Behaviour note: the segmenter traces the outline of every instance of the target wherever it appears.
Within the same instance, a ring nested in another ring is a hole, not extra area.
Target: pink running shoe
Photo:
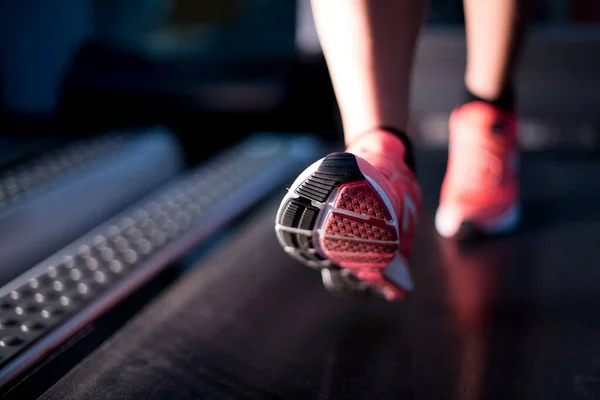
[[[383,131],[376,131],[362,137],[342,153],[332,153],[308,167],[295,181],[284,198],[277,213],[275,230],[280,243],[287,253],[307,265],[321,271],[324,285],[329,290],[346,294],[382,297],[390,301],[404,298],[414,288],[407,262],[421,209],[421,193],[414,174],[404,162],[405,150],[403,142],[393,134]]]
[[[517,120],[515,113],[506,112],[484,102],[471,102],[455,110],[450,117],[450,140],[448,166],[442,187],[440,202],[435,221],[437,230],[441,236],[458,239],[467,239],[474,235],[490,235],[510,232],[516,228],[520,219],[518,172]]]

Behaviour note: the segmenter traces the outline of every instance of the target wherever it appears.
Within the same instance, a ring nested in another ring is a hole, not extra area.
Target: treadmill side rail
[[[69,338],[149,279],[238,216],[266,195],[281,186],[316,157],[322,155],[324,148],[317,138],[310,136],[281,136],[262,134],[251,137],[169,184],[66,247],[0,289],[0,387],[4,387],[54,351]]]
[[[155,190],[183,171],[183,156],[178,143],[170,131],[162,128],[154,128],[138,132],[83,140],[20,166],[17,171],[8,171],[0,177],[0,185],[13,188],[12,195],[0,203],[0,285],[4,285],[44,259],[144,196]],[[162,166],[158,170],[153,167],[158,164]],[[42,176],[35,179],[36,174]],[[74,153],[83,152],[78,156]]]

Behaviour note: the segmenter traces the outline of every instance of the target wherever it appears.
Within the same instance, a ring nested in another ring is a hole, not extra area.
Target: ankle
[[[390,127],[379,127],[363,134],[359,136],[351,143],[347,147],[347,151],[360,155],[363,153],[390,154],[402,159],[412,172],[416,174],[415,160],[412,142],[407,134],[400,130]]]
[[[411,170],[412,172],[416,174],[416,166],[413,145],[411,140],[409,136],[404,132],[395,128],[383,126],[378,129],[392,134],[399,138],[403,144],[405,149],[404,154],[404,160],[406,164]]]
[[[514,111],[515,107],[515,97],[514,92],[512,86],[509,86],[503,89],[501,92],[494,96],[482,96],[472,91],[465,85],[463,104],[474,102],[482,102],[488,104],[497,108],[505,112],[510,112]]]

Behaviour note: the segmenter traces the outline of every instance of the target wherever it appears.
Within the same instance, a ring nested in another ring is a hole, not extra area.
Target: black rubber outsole
[[[366,180],[359,167],[355,156],[350,153],[338,153],[328,154],[316,170],[296,188],[295,192],[299,197],[295,199],[288,199],[277,223],[284,227],[313,231],[320,209],[312,205],[312,201],[323,203],[328,199],[334,189],[345,183]],[[363,298],[378,298],[383,297],[377,289],[359,280],[335,264],[321,267],[329,270],[330,284],[325,286],[327,290],[345,296]],[[280,234],[285,245],[294,248],[298,256],[309,262],[321,262],[327,259],[314,251],[314,245],[311,237],[301,233],[290,232],[282,230]]]
[[[359,168],[356,158],[353,154],[347,153],[332,153],[325,157],[316,171],[310,176],[294,191],[299,195],[309,200],[313,200],[322,203],[326,201],[333,189],[343,183],[361,180],[365,179]]]
[[[300,197],[296,199],[289,199],[285,205],[279,221],[277,221],[281,226],[305,230],[313,230],[319,213],[320,209],[312,205],[312,201],[323,203],[327,200],[334,189],[344,183],[366,179],[360,170],[355,155],[348,153],[331,153],[325,157],[317,169],[303,182],[294,191]],[[302,258],[308,261],[322,261],[326,259],[308,249],[314,249],[311,237],[298,233],[282,231],[281,235],[286,246],[293,247]]]
[[[484,236],[480,230],[479,230],[475,224],[469,221],[464,221],[466,222],[462,222],[457,232],[453,238],[455,240],[463,242],[469,242],[474,241],[481,240]]]

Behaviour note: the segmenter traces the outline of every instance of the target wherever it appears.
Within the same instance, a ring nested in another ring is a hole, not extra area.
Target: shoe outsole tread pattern
[[[312,266],[327,270],[323,280],[327,288],[340,293],[371,297],[381,297],[381,288],[388,284],[381,271],[393,258],[398,248],[396,228],[392,224],[392,215],[382,198],[360,170],[356,157],[350,153],[332,153],[325,157],[313,172],[293,190],[293,195],[284,200],[277,223],[280,227],[279,237],[283,246],[291,250],[295,256]],[[335,196],[331,196],[336,188]]]
[[[310,200],[317,201],[321,203],[325,202],[334,188],[341,183],[361,180],[365,179],[359,167],[354,156],[348,153],[332,153],[325,158],[317,170],[296,189],[297,194]]]

